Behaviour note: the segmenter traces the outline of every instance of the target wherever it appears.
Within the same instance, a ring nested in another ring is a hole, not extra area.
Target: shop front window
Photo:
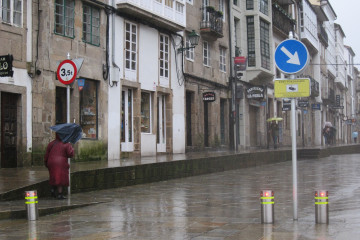
[[[85,84],[83,88],[80,92],[80,124],[82,128],[83,132],[83,138],[92,139],[97,139],[98,135],[97,134],[97,122],[98,118],[97,97],[97,85],[96,81],[89,80],[85,80]]]

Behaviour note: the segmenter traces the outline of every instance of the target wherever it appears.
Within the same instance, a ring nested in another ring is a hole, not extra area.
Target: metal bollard
[[[38,208],[37,203],[38,205],[38,200],[37,191],[35,190],[33,191],[26,191],[25,194],[25,205],[26,207],[28,220],[33,221],[38,219]]]
[[[329,222],[329,217],[328,210],[329,212],[328,195],[328,191],[320,190],[322,191],[315,191],[315,222],[321,224],[328,224]]]
[[[274,223],[274,192],[271,190],[262,190],[260,193],[261,213],[261,223]]]

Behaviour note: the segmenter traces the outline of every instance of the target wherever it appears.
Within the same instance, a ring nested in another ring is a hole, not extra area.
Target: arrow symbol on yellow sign
[[[281,51],[285,53],[289,58],[290,59],[286,62],[292,64],[300,65],[300,62],[297,51],[293,54],[291,53],[283,46],[282,48],[281,46]]]

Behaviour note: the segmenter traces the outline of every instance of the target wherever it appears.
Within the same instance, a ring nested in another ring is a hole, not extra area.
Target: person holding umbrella
[[[56,139],[49,143],[47,147],[44,159],[45,166],[49,169],[49,184],[52,186],[51,193],[53,197],[57,197],[57,199],[63,199],[67,198],[63,195],[63,188],[69,186],[69,170],[70,166],[68,162],[68,158],[72,158],[74,155],[74,150],[72,146],[69,142],[74,143],[80,139],[82,135],[82,131],[80,126],[76,124],[68,123],[70,124],[58,124],[49,128],[56,132]]]
[[[273,140],[274,146],[274,150],[275,148],[276,150],[279,137],[279,128],[278,121],[282,121],[284,119],[280,117],[274,117],[267,119],[267,122],[271,122],[270,126],[268,131],[271,136]]]
[[[279,126],[276,120],[273,120],[270,126],[270,131],[273,141],[274,145],[274,149],[277,149],[277,145],[279,136]]]

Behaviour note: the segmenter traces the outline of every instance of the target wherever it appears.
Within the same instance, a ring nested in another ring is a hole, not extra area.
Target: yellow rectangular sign
[[[282,80],[278,79],[280,80],[275,80],[274,85],[274,92],[275,98],[288,98],[305,97],[309,97],[310,95],[310,79],[286,79]]]

